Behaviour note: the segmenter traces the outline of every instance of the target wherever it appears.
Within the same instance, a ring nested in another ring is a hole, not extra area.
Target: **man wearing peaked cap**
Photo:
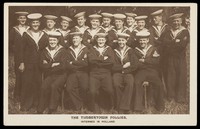
[[[77,13],[74,17],[75,17],[77,21],[77,25],[73,28],[71,30],[72,32],[79,31],[83,33],[85,32],[85,30],[89,28],[89,27],[85,25],[86,21],[85,12],[79,12],[81,13]]]
[[[126,20],[127,26],[129,31],[132,32],[135,28],[136,30],[137,24],[135,21],[135,17],[138,15],[134,13],[125,13],[126,17],[127,15]]]
[[[94,40],[94,36],[98,33],[104,30],[101,28],[100,27],[100,18],[103,16],[96,14],[91,14],[93,15],[89,15],[90,21],[90,23],[91,27],[85,31],[84,35],[83,36],[83,44],[90,48],[92,46],[96,44],[96,41]]]
[[[60,16],[61,20],[60,24],[61,26],[62,27],[57,30],[62,34],[62,36],[61,41],[62,39],[61,43],[62,42],[64,47],[67,48],[70,46],[70,40],[69,35],[70,31],[69,27],[70,23],[72,20],[72,19],[66,16]]]
[[[39,96],[42,79],[42,74],[40,70],[39,65],[40,54],[43,49],[48,45],[48,39],[47,35],[43,34],[45,33],[39,29],[40,27],[40,18],[43,16],[39,13],[28,14],[28,19],[30,19],[30,29],[29,29],[24,33],[22,41],[22,45],[20,47],[20,66],[19,68],[22,73],[23,71],[21,94],[21,109],[19,110],[25,111],[30,109],[35,106],[37,107],[38,106]]]
[[[115,62],[112,69],[113,73],[113,84],[115,89],[116,97],[116,105],[117,109],[120,114],[128,113],[131,109],[133,92],[134,91],[133,86],[133,77],[132,72],[136,70],[137,67],[136,66],[137,58],[133,55],[132,50],[127,44],[128,38],[131,37],[127,34],[123,33],[117,33],[118,39],[118,45],[116,49],[114,49],[115,55]]]
[[[67,82],[67,86],[65,91],[68,91],[65,93],[69,94],[69,96],[73,104],[75,110],[79,111],[88,107],[88,100],[87,96],[89,83],[88,85],[89,78],[88,75],[88,61],[87,56],[88,58],[88,48],[83,44],[82,43],[82,33],[80,32],[73,32],[71,33],[70,33],[72,40],[72,41],[71,45],[67,51],[66,55],[68,64],[67,65],[68,75]],[[66,100],[69,98],[65,98]],[[66,101],[65,101],[66,103],[68,102]]]
[[[135,80],[134,84],[135,86],[135,92],[134,109],[135,111],[139,111],[139,112],[144,110],[144,94],[145,94],[143,86],[147,84],[152,85],[154,95],[155,104],[155,108],[160,111],[164,109],[163,90],[163,86],[162,82],[160,78],[159,71],[159,64],[160,56],[157,50],[158,49],[150,44],[149,43],[149,39],[150,33],[146,31],[141,31],[136,34],[136,35],[138,38],[139,46],[134,48],[134,53],[137,57],[139,63],[137,72],[135,74]]]
[[[22,44],[21,40],[22,40],[23,33],[29,29],[29,26],[26,25],[28,12],[15,12],[15,13],[17,16],[18,25],[17,25],[13,27],[12,28],[9,33],[9,49],[14,55],[14,67],[16,79],[15,79],[14,96],[14,100],[15,98],[16,102],[20,102],[20,98],[22,81],[22,74],[19,70],[20,62],[19,63],[20,51],[20,44]]]
[[[113,19],[113,14],[104,12],[105,13],[101,13],[102,17],[102,24],[101,28],[105,30],[106,33],[109,33],[107,32],[114,28],[115,27],[111,25],[112,17]]]
[[[48,35],[50,32],[57,31],[57,29],[55,28],[57,16],[51,15],[44,15],[44,16],[46,19],[46,27],[43,31]]]
[[[61,92],[66,81],[66,61],[67,63],[66,56],[66,50],[58,43],[60,42],[59,38],[61,35],[61,33],[57,32],[50,32],[49,35],[49,43],[47,47],[41,52],[40,59],[40,68],[44,71],[43,74],[44,79],[43,79],[40,93],[39,106],[38,104],[37,112],[38,114],[42,114],[47,107],[48,109],[48,113],[51,114],[55,112],[59,104],[60,103],[58,103],[61,97]]]
[[[182,25],[182,19],[183,13],[178,13],[171,16],[170,15],[171,23],[171,29],[168,31],[166,33],[163,38],[163,44],[165,49],[166,61],[167,62],[166,69],[167,69],[166,74],[167,81],[166,84],[167,94],[167,98],[170,100],[175,99],[176,103],[177,102],[183,103],[186,102],[186,98],[187,80],[187,73],[186,54],[187,46],[190,42],[190,38],[189,31],[183,26]]]

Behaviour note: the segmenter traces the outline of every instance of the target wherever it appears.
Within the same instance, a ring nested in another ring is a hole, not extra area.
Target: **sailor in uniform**
[[[48,39],[47,35],[45,35],[43,31],[39,30],[40,24],[40,19],[43,15],[39,13],[32,13],[34,14],[30,14],[27,16],[30,21],[30,29],[27,30],[24,34],[22,38],[22,42],[21,44],[19,54],[20,52],[20,64],[19,68],[22,73],[22,78],[21,97],[21,110],[28,110],[34,106],[38,106],[39,90],[41,86],[42,76],[41,71],[39,67],[39,60],[41,51],[48,45]]]
[[[136,55],[139,62],[138,65],[138,67],[135,74],[135,79],[134,83],[135,87],[134,94],[135,94],[134,99],[135,97],[134,104],[134,110],[137,111],[143,111],[144,107],[144,82],[148,82],[151,87],[150,87],[153,92],[152,93],[155,103],[155,108],[160,111],[161,111],[164,109],[163,90],[163,85],[159,75],[158,67],[159,65],[159,60],[160,56],[156,48],[150,44],[149,43],[149,39],[150,33],[146,31],[141,31],[136,34],[139,43],[139,47],[136,47],[134,50],[134,54]]]
[[[126,17],[126,22],[128,30],[131,32],[136,29],[137,25],[136,20],[135,22],[135,17],[138,15],[134,13],[125,13]]]
[[[21,40],[22,42],[22,37],[25,31],[26,31],[30,28],[26,24],[28,12],[15,12],[16,16],[17,14],[18,25],[13,27],[10,31],[9,34],[9,47],[11,52],[13,52],[14,58],[14,62],[15,78],[16,76],[15,80],[14,95],[14,99],[18,102],[20,102],[20,95],[22,76],[20,71],[19,70],[19,66],[20,64],[19,59],[20,55],[19,55]]]
[[[83,44],[89,48],[90,48],[96,44],[96,40],[94,38],[96,34],[100,32],[104,32],[104,31],[100,26],[100,18],[103,16],[96,14],[93,14],[89,15],[91,27],[85,31],[84,35],[83,36]]]
[[[107,42],[109,46],[113,48],[114,49],[116,48],[118,44],[117,43],[118,39],[117,37],[117,33],[127,33],[128,30],[129,29],[124,26],[124,21],[126,17],[124,14],[117,14],[119,13],[112,15],[114,16],[114,20],[115,28],[114,28],[110,31],[108,33],[108,42]]]
[[[88,100],[88,91],[89,83],[88,85],[89,80],[88,71],[88,48],[83,44],[82,43],[82,33],[80,32],[73,32],[69,34],[72,36],[72,44],[67,51],[67,53],[66,55],[68,64],[67,65],[68,76],[67,81],[67,88],[66,86],[67,93],[65,94],[69,94],[69,96],[72,102],[74,109],[78,111],[82,109],[83,109],[87,108]]]
[[[102,15],[102,25],[100,26],[105,32],[106,33],[107,33],[112,29],[114,28],[113,24],[112,26],[111,23],[113,16],[113,14],[105,12],[100,14]]]
[[[190,37],[188,29],[187,29],[183,26],[182,25],[182,21],[183,13],[177,13],[175,14],[174,14],[169,17],[172,25],[170,26],[172,27],[164,36],[163,41],[165,52],[165,53],[167,56],[166,60],[167,59],[166,63],[167,63],[166,67],[167,71],[167,82],[166,80],[167,96],[170,101],[171,100],[175,99],[176,103],[177,102],[183,103],[186,102],[186,98],[187,80],[187,74],[186,53],[186,48],[190,41]]]
[[[100,113],[98,101],[102,94],[99,94],[101,89],[105,92],[108,97],[107,98],[108,102],[109,101],[108,109],[110,110],[113,109],[114,105],[114,93],[112,84],[112,80],[111,71],[114,61],[114,53],[111,47],[107,45],[106,44],[106,35],[108,34],[102,33],[97,33],[96,36],[97,44],[91,48],[89,54],[88,53],[89,67],[89,75],[90,73],[89,86],[90,104],[90,109],[95,113]]]
[[[86,21],[86,15],[85,17],[86,13],[87,12],[80,12],[78,13],[73,17],[76,18],[77,22],[77,24],[73,29],[72,27],[71,32],[81,32],[83,35],[84,33],[86,30],[86,29],[90,28],[89,27],[85,25]]]
[[[70,30],[69,27],[70,23],[72,20],[72,19],[66,16],[60,16],[61,20],[60,24],[61,26],[62,27],[57,30],[62,34],[61,39],[64,44],[61,45],[66,48],[67,50],[71,44],[70,43],[70,37],[69,39],[70,35],[69,37]]]
[[[40,59],[40,67],[44,74],[44,79],[42,83],[41,89],[37,92],[40,92],[39,104],[37,109],[37,113],[40,114],[41,114],[46,110],[44,109],[48,108],[48,113],[50,114],[55,112],[56,111],[60,101],[61,95],[64,85],[66,81],[66,49],[59,44],[59,38],[61,35],[61,33],[57,32],[50,32],[49,35],[48,40],[49,38],[49,45],[42,51]]]
[[[51,15],[44,15],[44,16],[46,19],[46,28],[43,29],[43,30],[47,35],[51,32],[54,32],[58,30],[55,28],[57,16]]]
[[[131,110],[133,90],[134,79],[132,74],[137,68],[137,59],[135,55],[133,53],[133,49],[128,46],[127,45],[127,40],[130,36],[128,34],[122,33],[117,33],[118,39],[118,46],[115,50],[114,48],[115,56],[115,61],[114,65],[112,69],[113,73],[113,83],[115,91],[116,97],[116,107],[119,113],[127,113]]]

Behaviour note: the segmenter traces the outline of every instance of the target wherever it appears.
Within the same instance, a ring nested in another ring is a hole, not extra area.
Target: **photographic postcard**
[[[4,3],[4,10],[4,104],[3,102],[4,122],[4,126],[43,125],[68,126],[113,126],[180,125],[197,125],[197,4],[193,3]],[[139,70],[140,65],[137,64],[136,72],[131,72],[132,69],[126,69],[127,65],[134,67],[134,63],[124,63],[126,54],[121,54],[117,49],[124,45],[122,40],[132,43],[138,41],[138,46],[126,46],[136,53],[140,52],[145,55],[138,61],[148,60],[148,51],[154,51],[151,58],[155,61],[165,50],[169,53],[162,57],[161,64],[162,70],[168,72],[159,74],[155,73],[155,69],[151,72]],[[116,58],[121,58],[122,68],[127,70],[119,72],[110,72],[116,67],[104,67],[110,57],[108,50],[116,54]],[[84,53],[86,47],[89,54],[85,54],[79,62],[88,62],[92,64],[87,70],[76,67],[72,67],[73,63],[79,60],[81,54]],[[92,51],[99,51],[102,62],[95,63],[90,60],[97,58],[92,56]],[[107,45],[102,53],[100,49],[101,43],[102,42],[119,44],[115,49],[112,45]],[[62,68],[59,61],[62,61],[66,58],[67,61],[66,72],[55,68]],[[149,45],[149,48],[144,52],[142,48],[142,39],[153,45]],[[75,44],[80,41],[82,46],[77,55],[75,48]],[[138,80],[142,80],[140,85],[144,87],[141,92],[137,84]],[[161,46],[165,43],[173,46],[167,50],[167,45],[164,47]],[[53,45],[57,40],[61,43],[55,47]],[[45,97],[48,89],[51,97]],[[42,51],[41,48],[44,43],[48,43]],[[156,88],[161,82],[162,84],[161,89]],[[34,97],[39,98],[35,107],[35,99]],[[46,73],[41,69],[47,67]],[[61,60],[62,52],[65,53],[62,60]],[[90,46],[94,41],[97,45]],[[38,63],[44,57],[41,65]],[[125,82],[120,82],[122,76]],[[71,54],[71,57],[67,60],[67,56]],[[135,24],[129,25],[132,21]],[[109,55],[102,55],[107,52]],[[69,61],[72,57],[74,61]],[[184,103],[181,98],[185,98]],[[27,105],[32,105],[26,109]],[[106,27],[109,21],[109,27]],[[48,68],[49,61],[51,65]],[[141,27],[143,29],[140,34]],[[121,89],[116,86],[123,87]],[[161,111],[160,105],[163,107]],[[59,36],[63,38],[56,38]],[[50,29],[55,31],[51,32]],[[61,41],[63,41],[63,47]]]

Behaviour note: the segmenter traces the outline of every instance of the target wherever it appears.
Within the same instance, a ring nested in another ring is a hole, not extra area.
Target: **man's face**
[[[19,16],[17,20],[18,20],[20,25],[24,25],[25,24],[27,20],[26,16]]]
[[[82,38],[80,36],[76,35],[77,36],[73,36],[72,41],[74,46],[76,47],[80,45],[81,44]]]
[[[49,20],[49,19],[46,21],[47,25],[48,30],[49,29],[53,29],[56,23],[54,20]]]
[[[100,26],[100,22],[99,19],[92,19],[90,23],[91,23],[92,28],[95,29],[99,27]]]
[[[69,22],[65,20],[62,20],[61,22],[61,26],[63,30],[66,30],[69,26]]]
[[[145,28],[145,23],[146,25],[145,20],[138,20],[137,23],[138,29],[141,30]]]
[[[122,38],[118,38],[118,44],[120,48],[124,48],[125,45],[126,47],[127,39],[123,38]]]
[[[172,25],[173,29],[179,29],[182,23],[182,18],[177,18],[173,20]]]
[[[162,16],[160,15],[156,16],[153,16],[153,21],[155,25],[158,25],[162,20]]]
[[[115,19],[115,25],[117,29],[119,29],[123,28],[124,21],[120,19]]]
[[[77,22],[79,26],[84,26],[86,21],[86,20],[84,16],[79,17],[77,18]]]
[[[139,39],[139,43],[141,48],[145,48],[147,45],[149,41],[149,38],[145,38],[141,37]]]
[[[106,27],[110,26],[111,20],[110,18],[104,17],[102,21],[104,27]]]
[[[35,20],[31,21],[31,28],[35,31],[39,30],[40,25],[40,21],[38,20]]]
[[[106,40],[106,38],[102,37],[98,37],[97,40],[98,47],[100,47],[100,48],[105,46]]]
[[[58,38],[54,37],[49,37],[49,45],[53,50],[58,44],[58,40],[59,42]]]
[[[135,20],[133,17],[127,17],[126,21],[128,26],[132,26],[134,24]]]

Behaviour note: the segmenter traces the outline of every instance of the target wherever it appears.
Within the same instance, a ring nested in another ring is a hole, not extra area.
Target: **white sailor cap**
[[[142,16],[137,16],[136,15],[135,20],[143,20],[147,19],[148,16],[144,15],[140,15]]]
[[[81,32],[72,32],[71,31],[70,36],[80,36],[80,37],[84,34]]]
[[[98,19],[102,17],[101,15],[96,14],[93,14],[89,15],[89,18],[94,19]]]
[[[174,19],[181,18],[182,17],[184,13],[178,13],[171,15],[169,18],[173,20]]]
[[[72,21],[72,19],[66,16],[60,16],[62,20],[64,20],[70,22]]]
[[[54,32],[51,32],[47,35],[50,37],[57,37],[57,38],[61,36],[61,33],[56,31],[52,31]]]
[[[162,14],[163,13],[163,9],[161,9],[156,11],[150,14],[153,16],[156,16]]]
[[[51,15],[44,15],[45,18],[49,20],[53,20],[57,19],[57,16]]]
[[[101,13],[102,16],[108,18],[112,18],[113,16],[113,14],[104,12],[105,13]]]
[[[94,36],[97,38],[104,38],[109,34],[105,33],[98,33]]]
[[[21,12],[15,12],[16,15],[21,16],[25,16],[29,14],[28,12],[23,12],[19,11]]]
[[[136,34],[136,35],[139,39],[139,37],[143,38],[148,37],[150,36],[150,32],[146,31],[141,31],[137,33]]]
[[[116,14],[113,15],[115,19],[125,19],[127,17],[123,14],[118,14],[120,13]]]
[[[138,15],[134,13],[125,13],[126,16],[131,17],[136,17]]]
[[[125,38],[126,39],[130,37],[130,35],[125,33],[117,33],[117,37],[120,38]]]
[[[73,17],[77,18],[85,15],[86,12],[80,12],[78,13]]]
[[[40,13],[34,13],[30,14],[26,17],[31,20],[36,20],[41,18],[42,16],[42,14]]]

